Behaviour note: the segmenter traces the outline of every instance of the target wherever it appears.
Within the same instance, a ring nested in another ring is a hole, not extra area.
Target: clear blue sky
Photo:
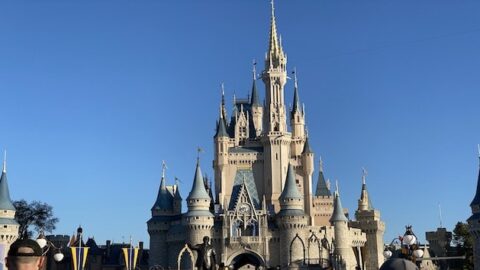
[[[148,244],[146,224],[159,187],[162,160],[166,160],[168,181],[171,185],[175,175],[182,180],[181,191],[186,198],[193,178],[197,144],[205,149],[202,157],[203,171],[212,176],[212,141],[220,96],[219,83],[225,82],[227,96],[245,97],[251,88],[251,63],[253,58],[262,60],[267,47],[270,8],[269,1],[48,1],[1,1],[0,6],[0,147],[8,149],[8,174],[12,199],[40,200],[51,204],[60,220],[55,234],[71,234],[79,224],[83,224],[85,234],[102,243],[107,239],[127,242],[129,235]],[[403,225],[412,224],[416,233],[423,238],[424,232],[439,227],[438,204],[442,207],[444,225],[448,228],[470,216],[469,204],[474,195],[478,170],[476,144],[480,142],[480,16],[479,1],[415,0],[391,1],[296,1],[276,0],[278,30],[283,35],[283,46],[289,57],[288,68],[297,67],[301,99],[305,104],[312,149],[324,159],[326,177],[339,180],[343,205],[353,213],[360,193],[362,165],[369,171],[367,182],[373,203],[387,223],[386,242],[405,231]],[[287,104],[291,102],[293,85],[289,82],[286,88]]]

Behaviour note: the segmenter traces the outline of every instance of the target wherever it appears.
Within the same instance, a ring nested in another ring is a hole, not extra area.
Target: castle
[[[203,177],[199,159],[197,161],[192,188],[186,200],[188,208],[187,213],[182,213],[182,199],[178,185],[167,185],[164,169],[156,201],[151,209],[152,217],[147,223],[150,237],[149,266],[160,266],[166,269],[191,268],[190,252],[185,243],[200,244],[204,236],[209,236],[217,254],[217,263],[235,269],[266,269],[276,267],[283,269],[294,269],[307,266],[318,269],[333,266],[337,269],[378,269],[383,262],[383,234],[386,227],[380,218],[380,212],[372,207],[367,189],[364,175],[354,221],[347,219],[348,213],[343,209],[338,188],[333,194],[325,178],[321,162],[318,169],[318,183],[314,189],[313,182],[315,168],[314,153],[309,144],[309,135],[306,131],[305,111],[300,102],[298,82],[295,74],[293,92],[293,106],[288,111],[285,105],[285,87],[287,80],[287,56],[278,37],[274,7],[272,2],[270,31],[264,69],[260,75],[265,87],[265,101],[261,101],[258,94],[256,73],[254,65],[252,88],[248,99],[236,99],[229,119],[223,94],[222,97],[214,142],[214,190]]]

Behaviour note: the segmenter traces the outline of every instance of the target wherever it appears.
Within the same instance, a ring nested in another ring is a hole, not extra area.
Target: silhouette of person
[[[202,244],[192,245],[188,244],[188,247],[192,250],[198,251],[197,252],[197,259],[195,265],[196,266],[198,270],[215,270],[216,268],[216,254],[214,250],[212,245],[210,245],[210,239],[207,235],[203,237],[203,242]]]

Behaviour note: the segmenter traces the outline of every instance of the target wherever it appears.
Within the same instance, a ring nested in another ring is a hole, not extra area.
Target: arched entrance
[[[259,255],[252,252],[245,252],[237,255],[230,261],[229,266],[231,269],[246,270],[250,269],[253,270],[265,269],[264,261]]]

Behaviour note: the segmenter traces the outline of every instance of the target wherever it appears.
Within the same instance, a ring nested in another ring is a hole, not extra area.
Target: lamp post
[[[54,260],[57,262],[63,261],[64,255],[61,251],[61,246],[60,248],[55,246],[52,242],[47,240],[42,230],[37,238],[36,241],[42,249],[43,253],[42,254],[44,257],[52,247],[53,248],[55,252],[53,256]]]
[[[406,226],[406,231],[402,237],[394,238],[390,244],[390,245],[385,247],[383,254],[386,259],[390,259],[394,255],[403,258],[407,259],[415,263],[418,258],[422,258],[424,254],[423,250],[420,247],[420,243],[417,238],[412,229],[411,225]]]

